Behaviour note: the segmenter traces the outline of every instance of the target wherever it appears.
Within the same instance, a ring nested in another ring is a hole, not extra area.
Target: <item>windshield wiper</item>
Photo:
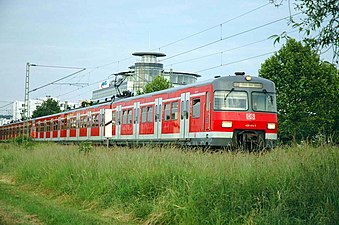
[[[224,100],[225,102],[227,98],[231,93],[232,92],[234,91],[234,88],[233,88],[225,95]]]
[[[266,89],[263,89],[263,91],[267,97],[269,97],[271,103],[273,103],[273,97],[268,93]]]

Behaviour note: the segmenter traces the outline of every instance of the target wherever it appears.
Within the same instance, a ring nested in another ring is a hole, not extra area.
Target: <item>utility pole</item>
[[[26,70],[25,87],[25,94],[24,103],[23,116],[23,120],[27,120],[29,115],[29,84],[30,65],[30,64],[31,63],[27,62],[26,66]]]

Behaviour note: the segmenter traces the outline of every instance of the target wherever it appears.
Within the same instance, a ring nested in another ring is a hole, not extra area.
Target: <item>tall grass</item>
[[[50,144],[36,146],[28,151],[18,146],[0,145],[0,172],[13,174],[17,182],[47,189],[59,196],[64,195],[70,196],[71,204],[78,205],[83,209],[92,211],[108,217],[115,217],[123,221],[150,224],[335,224],[339,219],[339,150],[334,147],[313,148],[309,146],[291,148],[278,148],[262,154],[256,154],[236,152],[204,152],[197,150],[184,150],[173,147],[142,147],[138,148],[116,147],[108,149],[101,147],[96,147],[85,154],[79,151],[79,147]]]

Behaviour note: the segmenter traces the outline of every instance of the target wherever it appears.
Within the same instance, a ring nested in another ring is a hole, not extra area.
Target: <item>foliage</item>
[[[312,47],[312,48],[320,50],[321,49],[327,49],[332,48],[334,53],[333,59],[338,58],[339,54],[339,28],[338,30],[339,22],[339,4],[337,0],[296,0],[294,4],[294,8],[297,12],[301,12],[302,16],[299,18],[293,17],[291,16],[290,22],[294,28],[298,28],[300,33],[304,34],[304,41]],[[279,37],[275,40],[279,41]],[[290,5],[291,0],[288,0]]]
[[[338,92],[339,88],[339,83],[338,70],[331,64],[327,62],[321,62],[318,55],[308,46],[304,46],[300,43],[291,38],[280,50],[262,64],[259,74],[262,77],[272,80],[276,84],[277,94],[277,101],[280,138],[284,141],[298,141],[309,138],[313,139],[318,135],[331,136],[329,135],[339,134],[338,124],[339,104]]]
[[[160,75],[154,78],[153,81],[150,82],[146,84],[143,90],[143,93],[149,93],[158,91],[170,88],[172,87],[171,82],[167,80],[167,79]],[[140,94],[139,92],[138,94]]]
[[[51,98],[49,98],[40,105],[42,106],[37,106],[36,110],[34,111],[33,112],[32,118],[36,118],[39,117],[53,114],[61,112],[61,110],[58,101],[55,100]]]
[[[83,153],[87,155],[88,153],[89,155],[89,152],[93,150],[92,143],[90,142],[81,142],[79,145],[79,153]]]
[[[26,135],[21,135],[13,139],[11,139],[11,142],[18,146],[22,147],[26,149],[32,149],[34,147],[35,143],[33,139],[33,138],[30,137]]]
[[[80,157],[77,147],[45,144],[31,151],[21,151],[17,148],[3,149],[0,144],[0,160],[4,158],[4,166],[0,171],[0,176],[4,173],[14,178],[17,186],[31,186],[34,190],[34,195],[39,197],[43,193],[50,193],[56,212],[61,208],[57,206],[64,198],[66,205],[78,208],[82,212],[86,212],[90,215],[96,215],[103,220],[115,218],[122,224],[294,224],[336,224],[339,219],[339,193],[337,189],[339,178],[339,152],[335,147],[326,146],[319,148],[304,146],[283,149],[279,148],[263,154],[254,154],[235,152],[216,153],[196,151],[185,151],[171,147],[152,148],[147,146],[136,149],[125,147],[117,147],[109,149],[103,147],[97,148],[91,153],[91,157]],[[29,212],[39,216],[45,212],[33,212]],[[51,218],[47,218],[43,223],[50,224]],[[29,202],[18,196],[17,201]],[[38,203],[33,201],[33,206]]]

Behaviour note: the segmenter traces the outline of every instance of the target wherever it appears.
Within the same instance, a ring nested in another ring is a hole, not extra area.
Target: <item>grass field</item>
[[[0,223],[16,224],[12,221],[25,221],[29,224],[337,224],[339,220],[339,149],[330,146],[315,148],[308,146],[277,148],[267,153],[229,152],[204,152],[193,149],[179,149],[171,146],[130,148],[126,147],[113,147],[108,149],[103,147],[77,146],[67,146],[52,144],[39,144],[32,146],[12,144],[0,144]]]

